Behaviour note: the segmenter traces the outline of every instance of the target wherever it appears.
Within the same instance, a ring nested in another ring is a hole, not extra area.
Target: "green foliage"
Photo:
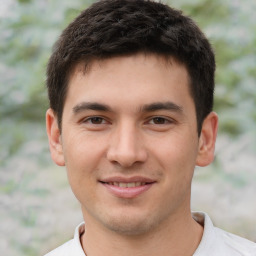
[[[201,1],[180,1],[178,7],[182,8],[184,12],[194,18],[210,39],[216,54],[217,69],[216,74],[216,80],[215,109],[220,117],[220,132],[230,135],[232,137],[237,137],[246,132],[254,130],[256,110],[255,106],[256,88],[255,90],[256,80],[256,54],[255,50],[256,34],[256,26],[253,20],[256,2],[248,0],[242,1],[227,1],[229,0],[222,1],[218,0],[214,1],[209,0]]]
[[[0,113],[1,124],[0,137],[0,144],[5,146],[5,152],[0,152],[0,161],[3,162],[9,159],[5,157],[11,156],[21,148],[24,142],[32,139],[31,135],[35,136],[34,129],[43,133],[37,132],[39,136],[43,137],[44,130],[43,127],[45,111],[48,105],[45,87],[45,70],[52,46],[62,29],[85,7],[81,1],[64,2],[62,1],[28,1],[22,0],[15,2],[6,2],[7,12],[1,19],[0,28],[2,32],[0,38],[1,42],[0,47],[1,58],[0,67],[1,76],[0,99],[1,104]],[[29,133],[22,129],[30,129]]]

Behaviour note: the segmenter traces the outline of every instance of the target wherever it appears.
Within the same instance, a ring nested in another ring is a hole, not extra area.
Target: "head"
[[[164,57],[165,59],[172,58],[185,66],[189,75],[189,87],[190,93],[195,105],[196,113],[198,134],[200,135],[202,124],[205,118],[212,110],[213,104],[214,82],[215,62],[213,50],[205,36],[192,19],[183,15],[181,11],[173,9],[166,5],[152,1],[138,0],[103,0],[95,3],[79,15],[63,32],[54,47],[53,52],[48,64],[47,71],[47,83],[50,106],[57,116],[59,128],[61,129],[63,109],[68,90],[70,77],[78,64],[82,64],[85,72],[93,61],[107,59],[120,56],[130,56],[138,53],[155,54]]]
[[[208,42],[193,21],[167,6],[152,1],[132,0],[105,0],[96,3],[82,13],[66,28],[57,42],[49,62],[47,82],[51,107],[46,114],[48,137],[53,160],[59,165],[66,167],[71,188],[81,204],[87,230],[109,231],[129,235],[148,234],[161,228],[168,230],[175,222],[178,228],[190,214],[190,201],[191,183],[195,165],[206,166],[213,160],[215,139],[217,130],[217,115],[211,111],[213,99],[214,55]]]

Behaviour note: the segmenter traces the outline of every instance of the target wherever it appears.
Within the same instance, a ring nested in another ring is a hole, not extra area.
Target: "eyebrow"
[[[181,113],[183,112],[183,108],[180,106],[172,102],[157,102],[155,103],[149,104],[142,107],[142,112],[152,112],[160,110],[167,110]]]
[[[152,112],[162,110],[167,110],[181,113],[183,112],[183,108],[180,106],[172,102],[154,102],[156,103],[147,104],[143,106],[140,108],[140,112]],[[82,102],[73,107],[73,113],[76,114],[77,114],[83,111],[90,110],[98,111],[111,112],[112,110],[109,106],[101,103],[93,102]]]
[[[88,110],[103,111],[108,112],[106,111],[111,111],[111,110],[107,105],[94,102],[84,102],[80,103],[74,107],[73,108],[73,113],[76,114],[77,114],[83,111]]]

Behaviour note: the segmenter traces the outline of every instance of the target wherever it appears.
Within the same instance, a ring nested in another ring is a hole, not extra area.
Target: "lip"
[[[156,182],[155,180],[145,177],[139,176],[127,177],[113,176],[115,177],[111,177],[100,179],[99,181],[104,183],[117,182],[129,183],[132,182],[138,182],[151,183]]]
[[[123,198],[130,199],[135,198],[141,195],[151,188],[156,182],[156,181],[149,178],[139,176],[126,178],[128,177],[120,177],[116,176],[118,177],[110,177],[99,181],[111,194],[119,198]],[[115,183],[113,182],[124,183],[128,183],[139,182],[144,183],[146,184],[135,187],[121,187],[110,184],[108,183]]]

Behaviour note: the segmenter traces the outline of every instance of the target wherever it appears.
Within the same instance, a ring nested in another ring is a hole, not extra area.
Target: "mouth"
[[[110,186],[115,186],[123,188],[131,188],[143,186],[147,184],[151,184],[150,183],[142,182],[102,182],[103,184],[112,185]]]
[[[135,178],[128,179],[118,178],[114,178],[101,181],[100,182],[107,190],[111,194],[116,197],[121,198],[135,198],[142,195],[152,187],[152,186],[157,182],[152,180],[139,177],[139,178],[133,177]]]

